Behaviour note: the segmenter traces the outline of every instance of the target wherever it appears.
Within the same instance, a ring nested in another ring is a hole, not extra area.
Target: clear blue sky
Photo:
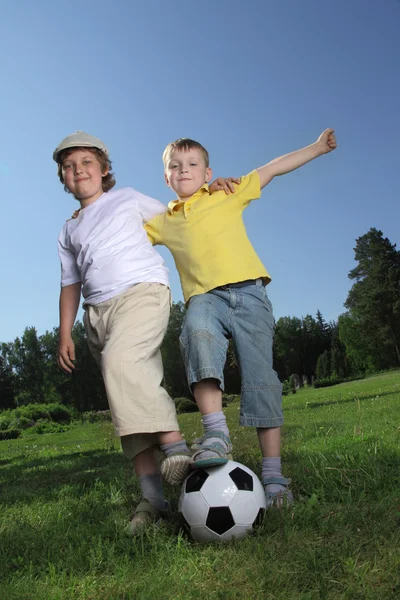
[[[59,265],[56,242],[59,231],[78,203],[59,184],[51,152],[62,138],[80,128],[107,142],[119,186],[129,185],[166,203],[172,197],[163,180],[161,154],[167,143],[181,136],[197,139],[209,149],[214,175],[242,175],[279,155],[312,143],[326,126],[336,128],[339,149],[289,175],[274,180],[244,214],[249,235],[273,279],[268,289],[276,317],[314,315],[319,308],[327,321],[341,314],[350,284],[347,274],[354,265],[354,240],[376,226],[393,242],[400,243],[399,173],[400,103],[400,2],[396,0],[284,0],[277,2],[262,0],[145,1],[123,0],[90,2],[42,0],[0,0],[1,109],[0,158],[2,284],[0,298],[0,341],[10,341],[34,324],[40,334],[58,325]],[[174,301],[182,299],[179,282],[169,251],[161,250],[170,270]]]

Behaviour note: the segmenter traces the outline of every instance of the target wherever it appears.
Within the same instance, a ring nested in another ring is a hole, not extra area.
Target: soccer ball
[[[264,489],[257,476],[247,467],[235,461],[229,461],[222,466],[204,469],[196,469],[185,480],[182,487],[178,508],[190,530],[192,537],[197,541],[205,542],[212,541],[227,541],[233,537],[242,538],[262,519],[266,506],[266,501]]]

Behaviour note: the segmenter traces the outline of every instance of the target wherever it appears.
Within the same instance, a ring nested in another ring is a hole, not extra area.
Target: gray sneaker
[[[164,510],[159,510],[152,506],[146,498],[142,498],[135,510],[133,517],[126,529],[127,534],[134,536],[143,534],[146,529],[152,524],[156,524],[169,515],[170,511],[170,505],[168,501],[166,501],[165,508]]]
[[[191,464],[192,460],[190,452],[182,453],[172,454],[162,460],[160,467],[161,475],[166,482],[171,485],[181,485],[188,475],[191,469]]]
[[[262,482],[264,489],[267,503],[266,508],[279,508],[291,506],[294,502],[293,495],[289,488],[290,482],[291,484],[291,479],[288,479],[282,476],[283,477],[271,477],[263,478]],[[282,489],[272,492],[268,490],[268,485],[278,485],[282,486]]]

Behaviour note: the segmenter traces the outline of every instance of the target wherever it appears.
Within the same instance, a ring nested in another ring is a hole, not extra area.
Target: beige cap
[[[104,152],[108,156],[108,150],[104,143],[101,140],[82,131],[76,131],[76,132],[64,138],[57,147],[53,153],[53,157],[54,161],[58,162],[58,155],[62,150],[73,147],[92,147],[97,148]]]

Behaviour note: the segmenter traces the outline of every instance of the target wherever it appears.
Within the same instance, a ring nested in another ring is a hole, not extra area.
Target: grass
[[[130,539],[124,535],[124,528],[140,493],[130,467],[121,453],[109,423],[77,424],[64,433],[38,435],[0,442],[0,598],[7,600],[131,600],[206,600],[264,599],[268,600],[393,599],[400,596],[400,496],[399,491],[400,375],[398,371],[355,382],[317,390],[309,388],[284,398],[283,458],[285,475],[291,477],[296,503],[291,510],[269,512],[260,529],[244,540],[223,545],[197,545],[187,538],[172,521],[138,539]],[[254,430],[238,427],[239,404],[232,403],[226,411],[234,443],[235,458],[260,474],[260,458]],[[190,440],[200,433],[200,419],[197,413],[179,416],[183,431]],[[168,488],[168,497],[176,502],[179,490]]]

